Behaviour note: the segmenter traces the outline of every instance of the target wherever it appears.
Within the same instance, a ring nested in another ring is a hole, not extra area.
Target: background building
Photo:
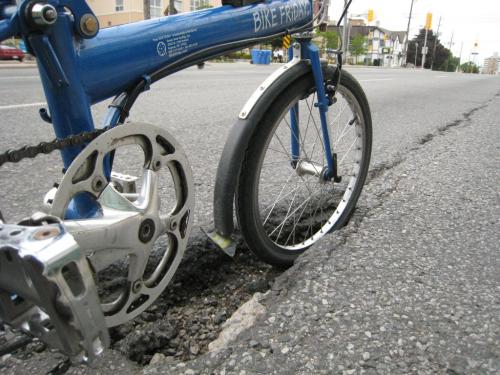
[[[500,74],[500,57],[498,53],[494,53],[493,56],[486,58],[483,65],[482,72],[484,74]]]
[[[144,0],[86,0],[98,18],[102,28],[106,27],[144,20]],[[175,0],[175,7],[178,13],[184,12],[188,12],[200,9],[212,7],[216,7],[221,5],[221,0]],[[151,18],[162,17],[169,4],[169,0],[150,0],[150,10]]]
[[[400,66],[404,63],[403,50],[407,35],[405,31],[394,31],[388,30],[379,26],[367,26],[363,19],[350,19],[348,32],[349,46],[349,50],[347,54],[347,61],[352,64],[361,63],[378,66],[395,67]],[[354,53],[353,45],[353,41],[362,37],[364,45],[361,53]],[[340,35],[343,35],[343,26],[337,28],[334,22],[328,25],[328,29],[336,32]]]

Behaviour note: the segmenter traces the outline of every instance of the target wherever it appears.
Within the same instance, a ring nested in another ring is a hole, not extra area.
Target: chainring
[[[66,172],[55,194],[49,213],[63,219],[65,226],[85,253],[94,271],[107,326],[111,327],[124,323],[137,316],[155,301],[169,283],[178,267],[186,247],[193,220],[194,198],[194,185],[191,169],[186,155],[176,140],[166,130],[144,123],[127,123],[102,134],[89,144],[75,159]],[[104,166],[109,158],[114,158],[113,169],[119,164],[118,154],[126,159],[122,166],[137,161],[137,157],[130,161],[127,153],[122,155],[120,149],[128,151],[131,146],[138,149],[143,158],[140,168],[142,175],[139,179],[140,187],[135,193],[123,193],[106,174]],[[84,196],[97,204],[97,214],[87,219],[64,220],[74,205],[75,196]],[[170,187],[168,191],[160,186],[165,181]]]

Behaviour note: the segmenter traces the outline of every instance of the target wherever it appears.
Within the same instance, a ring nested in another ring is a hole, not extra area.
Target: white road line
[[[46,102],[38,102],[36,103],[20,104],[16,105],[12,105],[0,106],[0,110],[16,109],[21,108],[34,107],[38,106],[42,106],[46,105]]]
[[[436,76],[436,78],[448,78],[448,76],[446,75],[438,75],[440,76]]]
[[[359,80],[359,82],[366,82],[383,81],[391,81],[395,79],[393,78],[376,78],[374,79],[369,79]]]
[[[0,77],[0,80],[19,79],[28,79],[39,78],[39,76],[35,75],[31,75],[33,76],[14,76]]]

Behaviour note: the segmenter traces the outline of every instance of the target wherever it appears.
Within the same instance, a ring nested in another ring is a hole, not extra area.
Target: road
[[[188,154],[192,165],[197,187],[197,218],[199,223],[208,224],[211,220],[211,205],[215,171],[226,136],[246,100],[257,86],[275,68],[271,66],[254,66],[244,63],[231,64],[208,64],[204,70],[190,69],[158,83],[140,97],[131,113],[130,120],[135,121],[145,121],[167,129],[178,138]],[[392,162],[426,134],[455,120],[461,114],[480,105],[499,90],[499,80],[488,76],[400,70],[355,68],[351,70],[360,81],[368,96],[371,107],[374,126],[372,167],[380,169]],[[0,150],[14,148],[44,140],[49,140],[53,137],[50,127],[39,118],[38,110],[44,99],[36,69],[0,69],[0,132],[4,135],[0,141]],[[1,188],[4,193],[0,198],[0,208],[11,222],[31,214],[33,208],[33,197],[41,197],[60,177],[60,165],[55,155],[3,167],[2,173],[9,173],[2,179]],[[95,106],[94,112],[98,122],[104,116],[106,103]]]
[[[374,132],[371,174],[353,222],[339,235],[328,237],[299,260],[297,265],[275,280],[271,291],[263,301],[267,311],[255,327],[240,338],[231,350],[214,357],[204,355],[188,365],[195,371],[225,369],[229,373],[245,370],[249,373],[357,373],[361,370],[374,373],[494,373],[498,371],[499,259],[499,154],[500,81],[497,77],[411,70],[356,68],[350,70],[361,83],[368,96],[372,112]],[[183,144],[192,164],[197,191],[196,225],[208,225],[211,220],[211,204],[216,166],[227,134],[245,100],[274,67],[238,64],[208,64],[204,70],[189,69],[157,84],[140,98],[131,114],[131,120],[149,122],[168,129]],[[37,110],[44,100],[35,69],[4,69],[0,70],[0,150],[52,139],[50,128],[38,118]],[[33,206],[61,175],[56,154],[2,167],[0,174],[0,206],[7,219],[14,221],[32,212]],[[169,362],[149,367],[146,372],[174,370]],[[105,102],[93,108],[96,118],[102,118],[106,108]],[[323,349],[316,353],[312,337]],[[181,374],[185,366],[175,369]]]

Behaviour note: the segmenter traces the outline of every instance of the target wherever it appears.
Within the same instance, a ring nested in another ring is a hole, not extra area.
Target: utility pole
[[[412,12],[414,1],[415,0],[411,0],[410,12],[409,13],[407,29],[406,34],[406,40],[404,50],[404,55],[405,53],[404,60],[404,64],[406,67],[407,61],[408,50],[409,44],[409,39],[410,25],[412,14]]]
[[[453,30],[449,44],[449,48],[451,56],[453,56],[452,52],[451,54],[451,49],[453,42],[454,32]],[[448,59],[446,61],[446,66],[445,71],[448,71],[449,60],[450,58],[449,56]]]
[[[347,10],[345,15],[344,22],[343,35],[344,55],[344,61],[347,62],[349,43],[349,19]],[[344,0],[344,7],[346,7],[348,2],[348,0]]]
[[[427,52],[427,42],[428,30],[431,29],[432,25],[432,13],[427,13],[425,27],[425,31],[424,46],[422,50],[422,69],[425,69],[425,63]]]
[[[452,34],[449,44],[449,48],[451,52],[451,48],[453,43],[454,34],[454,32],[453,30]]]
[[[424,68],[426,58],[427,50],[427,42],[428,30],[426,27],[425,32],[424,45],[422,51],[422,65],[421,69],[423,70],[425,67]]]
[[[472,72],[472,64],[474,67],[474,69],[477,65],[476,61],[476,57],[478,54],[477,50],[478,44],[477,40],[474,44],[473,48],[471,52],[472,59],[471,62],[472,62],[471,67],[471,74]]]
[[[441,16],[440,16],[438,24],[437,31],[435,35],[433,50],[431,64],[431,68],[429,69],[433,70],[433,66],[435,57],[436,48],[438,40],[437,39],[439,35],[439,31],[441,22]]]
[[[415,68],[417,67],[417,63],[418,49],[418,44],[419,43],[415,42]]]
[[[461,42],[461,45],[459,59],[459,63],[456,70],[458,72],[459,69],[461,65],[461,59],[463,47],[463,42]]]

